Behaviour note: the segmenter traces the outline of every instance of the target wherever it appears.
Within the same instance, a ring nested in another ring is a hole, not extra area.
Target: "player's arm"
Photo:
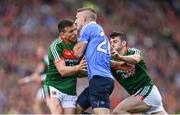
[[[74,46],[73,50],[74,52],[74,56],[77,58],[81,58],[82,57],[87,46],[87,43],[79,41],[80,42],[76,42],[78,43]]]
[[[36,67],[35,72],[40,74],[45,68],[46,65],[42,62],[40,62],[39,64],[38,62],[37,69]]]
[[[42,72],[45,67],[45,64],[43,63],[38,63],[37,67],[33,73],[31,75],[27,76],[26,76],[18,81],[19,84],[23,84],[35,81],[37,82],[41,82],[42,81],[40,77],[41,70]]]
[[[85,69],[79,72],[78,73],[78,78],[81,78],[89,76],[88,75],[87,69]]]
[[[134,70],[135,66],[131,64],[129,64],[123,61],[116,61],[112,60],[110,61],[111,63],[111,68],[116,70],[120,70],[129,71]]]
[[[91,34],[92,32],[91,31],[93,28],[89,26],[85,26],[87,27],[80,32],[80,36],[79,40],[76,45],[75,45],[73,49],[75,57],[77,58],[81,58],[84,54],[86,48],[89,40],[90,40],[90,36],[93,36]]]
[[[124,62],[122,61],[116,61],[112,60],[110,61],[111,67],[111,68],[122,69],[122,66]]]
[[[46,65],[44,63],[40,62],[39,62],[36,69],[35,68],[35,72],[34,72],[32,76],[31,74],[31,77],[32,81],[41,82],[42,80],[40,76],[41,76],[41,72],[44,70]]]
[[[140,62],[141,60],[141,56],[136,54],[132,55],[124,56],[122,56],[118,54],[117,59],[120,60],[121,60],[128,63],[132,64],[136,64]]]
[[[112,57],[120,61],[124,61],[124,62],[132,64],[136,64],[140,62],[142,60],[142,56],[141,56],[140,52],[135,52],[135,53],[131,55],[125,56],[120,55],[117,51],[113,50],[111,53]]]
[[[83,70],[86,68],[86,60],[82,59],[80,63],[78,65],[72,66],[66,66],[65,62],[66,61],[62,60],[55,64],[56,67],[58,71],[61,75],[63,77],[69,76]]]

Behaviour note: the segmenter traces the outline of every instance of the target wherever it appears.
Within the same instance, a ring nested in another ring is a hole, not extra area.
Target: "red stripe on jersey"
[[[132,95],[141,100],[144,100],[144,97],[139,95]]]

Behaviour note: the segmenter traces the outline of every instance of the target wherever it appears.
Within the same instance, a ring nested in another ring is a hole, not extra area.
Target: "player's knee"
[[[56,99],[50,98],[52,99],[46,99],[47,103],[48,106],[52,114],[61,114],[62,113],[62,109],[60,104],[58,100]]]
[[[52,114],[62,114],[62,110],[60,106],[61,105],[55,104],[53,105],[51,105],[50,109]]]

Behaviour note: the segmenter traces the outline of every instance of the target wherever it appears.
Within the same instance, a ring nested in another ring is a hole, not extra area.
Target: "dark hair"
[[[127,41],[127,38],[125,33],[123,32],[117,32],[115,31],[110,34],[110,38],[117,37],[121,37],[119,38],[123,41]]]
[[[75,23],[71,20],[66,19],[64,20],[63,20],[58,23],[58,27],[59,33],[64,32],[65,27],[69,27],[74,25],[72,24]]]
[[[97,18],[97,14],[96,10],[95,10],[91,8],[87,8],[89,7],[85,8],[81,8],[77,9],[77,12],[88,11],[92,12],[92,14],[88,17],[91,18],[92,20],[96,20]]]

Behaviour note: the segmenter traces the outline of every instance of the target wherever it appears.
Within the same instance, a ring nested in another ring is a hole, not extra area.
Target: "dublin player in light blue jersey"
[[[82,92],[78,98],[77,105],[77,112],[80,113],[84,110],[88,108],[89,106],[93,106],[92,107],[94,114],[106,114],[110,113],[110,104],[109,97],[113,90],[114,86],[114,81],[113,77],[111,73],[110,64],[110,48],[109,41],[105,34],[103,29],[100,25],[95,22],[97,17],[97,12],[90,8],[82,8],[77,10],[76,18],[75,23],[77,27],[77,28],[80,32],[80,37],[79,41],[75,46],[73,50],[76,57],[79,58],[83,56],[84,53],[87,61],[87,67],[89,79],[89,87],[88,87]]]

